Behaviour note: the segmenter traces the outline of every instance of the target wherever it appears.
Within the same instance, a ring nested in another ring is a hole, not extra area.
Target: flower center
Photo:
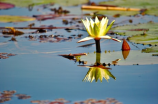
[[[100,40],[102,38],[96,37],[95,40]]]

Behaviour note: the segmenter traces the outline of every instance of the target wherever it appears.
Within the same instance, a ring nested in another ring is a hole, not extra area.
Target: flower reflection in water
[[[87,81],[92,82],[95,78],[95,82],[99,81],[97,80],[99,79],[102,83],[103,78],[105,78],[108,82],[108,78],[109,80],[111,76],[113,79],[116,79],[115,76],[114,77],[108,69],[111,69],[109,68],[104,67],[106,68],[100,68],[103,66],[99,65],[99,66],[95,66],[91,68],[90,68],[85,77],[83,80],[83,81]]]
[[[101,53],[96,53],[96,63],[95,61],[94,65],[90,66],[85,66],[89,68],[89,70],[86,75],[84,79],[83,80],[83,81],[87,81],[92,82],[94,79],[96,83],[98,80],[99,79],[102,83],[104,77],[107,81],[111,78],[109,77],[111,77],[116,80],[116,77],[114,75],[113,76],[109,70],[110,69],[112,68],[106,67],[105,62],[103,65],[100,61],[101,57]],[[121,59],[117,59],[117,60],[111,62],[113,63],[117,64],[115,63]]]
[[[84,65],[86,64],[89,62],[85,61],[81,61],[80,57],[81,59],[81,56],[85,55],[84,56],[88,55],[85,53],[80,53],[76,54],[65,54],[59,55],[70,60],[74,60],[75,62],[79,62],[79,64],[81,64],[82,62],[83,65],[77,65],[80,66],[89,68],[89,70],[86,75],[84,79],[82,80],[84,81],[93,82],[94,79],[96,83],[98,80],[99,79],[102,83],[104,77],[107,81],[111,78],[109,77],[111,77],[116,80],[116,77],[113,75],[112,74],[109,70],[109,69],[112,69],[107,66],[113,65],[117,65],[118,61],[122,59],[117,59],[111,62],[111,65],[109,62],[108,64],[102,63],[100,62],[101,58],[101,53],[95,53],[96,55],[96,59],[94,64],[92,65]]]

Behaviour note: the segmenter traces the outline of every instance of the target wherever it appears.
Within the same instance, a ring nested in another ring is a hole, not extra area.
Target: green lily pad
[[[116,5],[122,7],[133,8],[148,9],[146,13],[152,15],[154,15],[155,14],[156,16],[158,8],[158,4],[157,0],[114,0],[110,1],[100,2],[100,4],[107,4]],[[132,16],[132,11],[131,14]],[[128,10],[127,12],[129,12]]]
[[[146,44],[151,44],[153,45],[158,44],[158,35],[157,37],[158,31],[158,23],[144,23],[146,24],[131,25],[122,26],[116,27],[112,29],[110,30],[112,30],[116,33],[120,35],[122,35],[131,36],[128,39],[133,42],[137,43]],[[139,30],[145,30],[143,31],[138,31]],[[137,31],[133,31],[136,30],[137,30]],[[147,30],[149,31],[146,31]]]
[[[2,0],[0,1],[11,3],[19,7],[26,7],[31,4],[37,5],[46,4],[53,3],[57,3],[57,4],[66,6],[75,5],[86,3],[89,1],[87,0],[64,0],[66,1],[62,0]]]
[[[158,7],[154,7],[149,9],[144,13],[151,15],[157,15]]]
[[[98,14],[104,14],[113,16],[117,14],[121,15],[119,16],[123,15],[124,16],[135,15],[139,13],[138,11],[121,11],[107,10],[100,10],[99,9]]]
[[[142,52],[147,53],[149,53],[158,52],[158,47],[153,46],[153,47],[148,48],[144,49],[142,49]]]
[[[6,22],[4,23],[9,22],[18,22],[31,21],[36,20],[36,18],[24,16],[16,16],[4,15],[0,15],[0,22]]]
[[[148,53],[143,52],[143,54],[141,50],[131,50],[128,52],[127,50],[128,54],[127,56],[126,54],[126,58],[124,57],[126,53],[124,53],[121,51],[110,52],[109,54],[109,52],[105,53],[103,53],[105,52],[101,53],[100,59],[100,63],[106,63],[106,64],[110,63],[111,65],[115,64],[116,65],[143,65],[158,64],[157,57],[158,56],[154,56],[151,54],[156,54],[156,52]],[[86,55],[80,57],[80,60],[85,61],[87,61],[87,64],[91,65],[92,64],[96,62],[96,54],[94,53],[90,53]]]

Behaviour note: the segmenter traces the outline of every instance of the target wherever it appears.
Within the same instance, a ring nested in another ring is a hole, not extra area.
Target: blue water
[[[78,34],[83,34],[82,38],[88,36],[87,32],[83,30],[73,30],[72,29],[70,33],[63,29],[55,29],[46,33],[32,34],[27,33],[20,36],[16,36],[17,42],[9,41],[13,36],[7,37],[9,38],[4,38],[2,33],[0,33],[0,53],[4,52],[16,54],[16,56],[11,56],[7,59],[0,59],[0,92],[3,92],[5,90],[16,90],[16,94],[26,94],[31,96],[31,99],[19,100],[14,94],[10,101],[5,102],[1,104],[30,104],[32,100],[47,100],[52,101],[58,98],[63,98],[73,103],[76,101],[82,101],[91,98],[98,99],[114,98],[120,102],[124,104],[157,104],[158,100],[158,64],[152,65],[125,65],[109,66],[113,70],[109,70],[116,78],[116,80],[110,78],[109,83],[104,79],[102,83],[100,81],[96,82],[94,81],[91,83],[82,81],[87,73],[89,69],[85,67],[78,67],[79,63],[59,56],[59,54],[82,53],[93,53],[95,50],[95,45],[88,47],[78,47],[78,46],[95,42],[92,40],[82,43],[75,43],[80,39],[74,39],[67,41],[62,41],[57,43],[53,43],[49,42],[41,43],[38,36],[43,35],[64,35],[66,38],[74,34],[76,38]],[[17,23],[0,23],[0,26],[13,26],[17,27],[22,26],[26,27],[30,23],[35,22],[35,26],[46,25],[63,26],[68,27],[72,25],[63,25],[62,19],[50,19],[52,20],[40,21],[36,21]],[[16,7],[8,10],[0,10],[0,14],[5,14],[25,16],[31,16],[34,14],[41,14],[34,9],[31,12],[26,9],[28,8],[20,8]],[[102,52],[106,51],[121,51],[122,42],[118,43],[111,40],[105,40],[101,39],[101,46]],[[154,22],[158,22],[157,17],[153,16],[149,16],[145,15],[147,16],[137,18],[131,17],[124,17],[116,18],[116,21],[120,22],[125,19],[129,19],[134,18],[134,22],[133,24],[150,22],[151,18]],[[144,46],[140,44],[135,44],[138,48],[129,43],[131,50],[141,50],[150,46]],[[30,40],[24,36],[32,35],[37,37],[36,40]],[[126,36],[121,36],[113,35],[118,37],[120,40]],[[35,30],[20,30],[28,32]],[[120,25],[129,24],[125,22]],[[111,17],[110,20],[114,20]],[[79,11],[81,11],[79,7]],[[19,10],[19,12],[15,11]]]
[[[89,68],[78,67],[73,61],[69,61],[58,56],[50,54],[29,54],[27,55],[19,55],[10,58],[6,60],[1,61],[1,71],[0,76],[1,88],[0,86],[1,91],[6,90],[15,90],[19,93],[30,95],[32,99],[24,100],[19,100],[15,97],[8,103],[12,104],[20,102],[24,104],[29,104],[29,100],[53,100],[57,98],[64,98],[72,102],[76,101],[85,100],[89,98],[102,99],[110,98],[114,98],[126,104],[141,104],[139,103],[147,104],[149,103],[156,104],[158,95],[157,91],[158,85],[158,78],[157,74],[158,72],[158,68],[157,70],[158,65],[150,65],[128,66],[111,66],[112,70],[109,71],[116,77],[116,80],[110,79],[108,83],[104,78],[102,84],[99,80],[97,83],[93,81],[92,83],[88,82],[82,82],[82,80],[85,76]]]

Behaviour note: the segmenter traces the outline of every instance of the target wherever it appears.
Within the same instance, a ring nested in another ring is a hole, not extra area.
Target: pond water
[[[5,104],[31,104],[31,101],[40,100],[49,100],[40,104],[55,104],[50,102],[56,100],[54,99],[62,98],[66,99],[68,104],[72,104],[76,102],[83,104],[85,102],[79,102],[89,99],[104,100],[108,102],[105,104],[157,104],[158,100],[158,57],[151,55],[155,53],[142,53],[141,50],[145,48],[149,47],[149,45],[144,45],[128,42],[131,48],[131,51],[125,54],[121,51],[122,43],[123,42],[119,43],[112,40],[107,40],[101,39],[101,46],[102,52],[99,56],[95,51],[95,44],[92,44],[87,47],[77,47],[79,46],[91,43],[94,43],[94,39],[89,41],[81,43],[77,43],[80,39],[88,36],[88,33],[84,29],[83,23],[79,23],[75,22],[74,24],[63,25],[62,18],[66,18],[70,21],[72,17],[82,18],[79,13],[77,17],[75,13],[76,8],[81,14],[80,5],[76,7],[64,7],[72,11],[75,16],[67,16],[54,19],[50,19],[43,21],[39,21],[37,20],[29,22],[11,23],[0,23],[0,27],[27,27],[27,25],[31,23],[35,23],[35,27],[38,27],[42,25],[46,25],[47,26],[52,25],[58,27],[68,27],[78,25],[80,29],[73,29],[69,31],[62,29],[57,29],[49,30],[45,33],[38,33],[32,34],[29,32],[33,32],[36,30],[26,29],[17,29],[26,33],[19,36],[15,36],[17,41],[10,41],[13,36],[11,35],[3,35],[1,31],[0,36],[0,53],[7,53],[2,56],[11,53],[16,55],[14,56],[10,56],[6,59],[0,59],[0,90],[1,94],[6,90],[13,91],[11,90],[16,90],[16,93],[12,95],[11,100],[4,102],[0,102],[0,103]],[[103,78],[101,83],[99,79],[96,83],[94,78],[93,83],[84,81],[83,80],[88,74],[90,70],[99,70],[103,68],[92,66],[98,61],[102,63],[111,64],[106,66],[107,69],[102,69],[109,71],[104,74],[108,73],[110,79],[107,80]],[[26,8],[22,8],[16,7],[12,9],[4,10],[0,10],[0,15],[14,15],[29,16],[50,13],[49,9],[43,9],[42,12],[35,10],[40,7],[36,6],[31,12]],[[118,25],[124,25],[129,23],[121,21],[131,18],[136,21],[131,24],[136,24],[140,22],[144,23],[150,21],[152,17],[153,22],[158,22],[158,18],[153,16],[146,15],[139,18],[135,17],[129,17],[123,16],[116,18],[109,16],[110,22],[114,19],[117,21]],[[71,53],[73,54],[78,53],[88,53],[80,57],[66,58],[58,55],[65,54],[69,54]],[[26,99],[21,99],[16,96],[16,94],[25,94],[32,97]],[[113,35],[107,34],[113,37],[120,39],[126,38],[126,36],[120,36],[116,34]],[[47,37],[52,35],[59,35],[59,39],[56,38]],[[46,35],[47,38],[40,38],[41,35]],[[29,35],[34,37],[29,39]],[[86,64],[82,64],[82,62],[86,62]],[[0,99],[3,97],[0,95]],[[78,61],[82,61],[81,63]],[[112,76],[116,78],[110,77]]]

